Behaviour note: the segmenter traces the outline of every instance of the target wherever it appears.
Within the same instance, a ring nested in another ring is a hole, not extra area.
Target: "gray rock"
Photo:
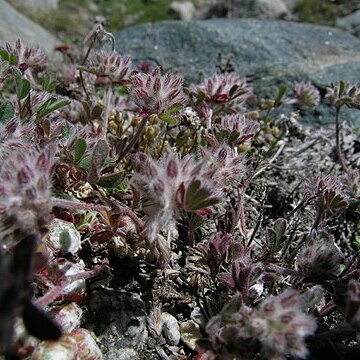
[[[175,17],[181,20],[187,21],[195,19],[196,15],[196,9],[194,5],[191,1],[173,1],[168,8],[174,13]]]
[[[349,31],[356,36],[360,37],[360,8],[359,10],[347,16],[338,19],[336,25],[339,27]]]
[[[272,20],[282,18],[286,16],[290,12],[282,0],[234,0],[233,3],[230,14],[232,18],[237,18],[254,17],[258,19],[267,20]]]
[[[230,1],[216,0],[218,1],[202,4],[198,12],[198,19],[221,18],[255,18],[265,20],[270,20],[288,18],[290,17],[290,11],[283,0],[234,0]]]
[[[180,334],[179,325],[175,317],[170,314],[166,312],[162,312],[161,318],[163,322],[163,333],[166,340],[168,344],[172,346],[177,345],[178,345],[180,338]]]
[[[26,44],[39,45],[46,53],[50,57],[54,56],[53,48],[60,42],[51,34],[43,28],[18,12],[9,4],[5,0],[0,0],[0,7],[2,16],[0,16],[0,47],[6,41],[14,42],[17,38],[21,38]]]
[[[237,73],[253,77],[256,92],[267,90],[283,82],[291,86],[297,81],[305,80],[310,81],[324,93],[327,85],[340,79],[355,82],[359,81],[360,67],[360,40],[353,36],[339,29],[314,25],[279,21],[264,21],[244,19],[216,19],[212,20],[187,22],[169,21],[142,25],[126,29],[116,34],[117,50],[121,53],[131,55],[135,62],[147,61],[160,66],[164,69],[183,73],[187,82],[197,82],[203,77],[216,73],[219,55],[230,56]],[[319,110],[315,119],[308,115],[307,121],[316,121],[322,123],[333,122],[333,111],[326,107]],[[356,111],[351,111],[351,119],[360,123]]]
[[[181,323],[180,326],[181,339],[190,349],[195,350],[196,348],[196,344],[199,339],[201,339],[202,335],[198,324],[192,320],[188,320],[186,321]]]

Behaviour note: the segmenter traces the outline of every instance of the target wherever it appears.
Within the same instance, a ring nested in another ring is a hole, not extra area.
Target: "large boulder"
[[[1,11],[0,22],[0,46],[6,41],[14,41],[18,38],[20,38],[28,44],[39,45],[49,56],[53,56],[54,54],[53,50],[55,46],[59,44],[59,40],[43,28],[15,10],[10,4],[3,0],[0,0],[0,7]]]
[[[197,81],[203,77],[211,75],[217,71],[219,54],[226,56],[230,55],[236,71],[242,75],[253,76],[256,89],[263,91],[282,82],[292,86],[295,81],[309,80],[324,92],[327,86],[340,79],[355,82],[360,81],[360,40],[346,32],[339,29],[308,24],[277,21],[264,21],[244,19],[215,19],[213,20],[187,22],[169,21],[142,25],[126,29],[116,34],[117,50],[121,53],[131,55],[135,62],[149,61],[166,69],[182,72],[188,82]],[[322,109],[317,113],[316,122],[333,122],[333,114],[330,109]],[[358,113],[351,111],[350,118],[360,124]]]

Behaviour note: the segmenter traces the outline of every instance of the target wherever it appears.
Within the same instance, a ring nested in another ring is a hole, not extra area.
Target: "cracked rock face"
[[[264,21],[245,19],[215,19],[202,21],[168,21],[142,25],[126,29],[116,34],[119,53],[130,54],[136,62],[148,61],[152,64],[183,73],[187,82],[196,82],[204,76],[210,76],[218,70],[219,57],[230,56],[236,71],[241,75],[252,76],[255,88],[268,89],[281,83],[292,86],[295,81],[310,81],[323,92],[331,83],[341,79],[346,81],[357,82],[360,71],[360,39],[336,28],[307,24],[277,21]],[[329,108],[321,107],[317,119],[309,118],[308,122],[324,123],[333,121],[334,115]],[[354,117],[353,121],[360,121]]]

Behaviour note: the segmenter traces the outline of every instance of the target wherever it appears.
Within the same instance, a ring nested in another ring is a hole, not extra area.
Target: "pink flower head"
[[[46,60],[45,56],[43,52],[40,48],[36,47],[29,47],[23,44],[23,42],[19,39],[12,44],[8,42],[5,43],[4,50],[8,52],[11,55],[16,56],[17,59],[16,64],[20,71],[25,72],[28,68],[32,69],[39,70],[43,69],[46,65]]]
[[[246,171],[246,167],[244,161],[245,159],[243,155],[239,155],[236,148],[231,148],[227,146],[223,145],[224,146],[219,146],[214,149],[202,148],[201,150],[201,154],[203,158],[206,163],[208,168],[213,174],[214,182],[216,186],[225,190],[226,187],[233,184],[238,185]]]
[[[325,233],[318,234],[321,236],[309,236],[303,250],[298,255],[296,261],[296,266],[300,275],[304,277],[308,281],[319,284],[322,284],[329,280],[334,280],[340,272],[340,265],[344,260],[344,256],[339,248],[336,244],[332,235]]]
[[[242,109],[245,102],[253,96],[253,91],[251,83],[248,82],[246,78],[242,78],[234,73],[227,73],[225,74],[215,75],[205,80],[195,89],[204,93],[206,102],[216,104],[225,104],[229,109],[234,111]]]
[[[334,176],[322,174],[316,177],[305,182],[305,190],[307,195],[316,197],[316,206],[317,206],[326,211],[334,211],[342,209],[347,207],[349,202],[349,197],[345,191],[345,187],[340,178]]]
[[[2,215],[3,235],[6,242],[7,236],[17,230],[27,233],[34,233],[43,234],[44,228],[50,221],[52,217],[50,213],[52,209],[51,192],[51,171],[53,162],[51,150],[48,147],[41,150],[25,148],[20,145],[17,147],[7,148],[3,149],[1,154],[2,162],[0,170],[0,212]]]
[[[327,92],[325,98],[329,100],[333,104],[337,107],[341,107],[343,105],[353,108],[360,109],[360,88],[359,84],[350,84],[344,81],[335,82],[331,87],[327,88]]]
[[[305,338],[315,332],[316,328],[316,322],[314,318],[304,313],[301,308],[301,303],[299,293],[293,290],[287,290],[277,296],[269,297],[262,302],[259,307],[256,316],[249,317],[249,323],[253,333],[261,343],[265,354],[291,355],[300,358],[305,358],[308,353],[305,342]]]
[[[168,110],[175,105],[179,105],[183,106],[186,102],[186,98],[183,92],[182,85],[183,87],[183,81],[182,77],[171,74],[160,75],[160,68],[156,68],[149,74],[139,73],[134,77],[133,82],[134,87],[131,93],[131,96],[136,106],[137,111],[144,117],[154,114],[160,114]]]
[[[131,60],[130,56],[120,56],[116,51],[110,52],[101,51],[101,52],[96,53],[94,60],[94,65],[96,73],[98,77],[98,81],[103,82],[110,79],[113,83],[126,84],[130,82],[129,78],[132,71],[131,64]]]
[[[220,123],[215,126],[221,132],[225,132],[229,138],[235,134],[237,135],[234,144],[239,144],[244,142],[252,138],[258,131],[260,127],[259,123],[253,120],[246,119],[245,115],[237,113],[238,114],[226,115],[221,118]]]
[[[320,99],[320,91],[309,82],[305,82],[303,81],[295,84],[294,90],[294,94],[297,102],[300,107],[315,107],[319,105]]]
[[[215,176],[214,178],[215,171],[209,169],[205,162],[200,160],[196,161],[192,157],[188,156],[180,159],[174,153],[170,152],[157,162],[144,154],[138,154],[134,157],[135,173],[133,179],[133,184],[143,198],[143,209],[147,216],[147,225],[149,241],[153,241],[161,230],[165,228],[170,229],[175,228],[175,221],[180,215],[182,211],[193,212],[197,213],[210,207],[221,200],[220,196],[221,192],[216,185]]]

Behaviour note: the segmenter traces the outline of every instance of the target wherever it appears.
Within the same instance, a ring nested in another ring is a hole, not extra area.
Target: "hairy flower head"
[[[210,320],[205,328],[210,337],[215,354],[227,354],[229,359],[253,359],[258,351],[258,343],[260,343],[263,357],[267,359],[278,359],[285,360],[288,355],[297,358],[306,358],[308,352],[305,342],[306,337],[313,334],[316,329],[316,320],[302,310],[302,300],[299,293],[294,290],[286,290],[278,296],[271,296],[262,301],[257,308],[251,308],[243,303],[241,295],[237,294],[225,305],[221,312]]]
[[[130,56],[120,56],[116,51],[110,52],[100,51],[95,54],[93,61],[93,65],[95,69],[98,80],[103,79],[102,82],[107,79],[111,80],[113,82],[122,84],[130,82],[129,78],[132,71],[131,66],[131,60]]]
[[[297,102],[300,107],[317,107],[320,101],[320,93],[318,89],[309,82],[305,82],[303,81],[295,84],[294,90],[294,94]]]
[[[38,47],[29,47],[24,44],[20,39],[16,39],[15,43],[6,42],[3,49],[11,55],[16,56],[16,65],[20,70],[20,71],[24,72],[28,69],[32,69],[39,70],[43,69],[46,65],[46,59],[44,54],[42,50]]]
[[[253,91],[252,84],[248,82],[246,78],[242,78],[234,73],[227,73],[225,74],[215,75],[204,80],[201,84],[196,87],[196,92],[202,92],[205,96],[205,102],[213,104],[223,104],[230,111],[238,111],[242,109],[245,102],[253,96]]]
[[[215,125],[215,127],[219,132],[220,136],[226,138],[228,142],[236,145],[242,143],[251,138],[255,136],[258,131],[260,127],[259,123],[253,120],[247,119],[244,114],[236,113],[237,114],[225,115],[220,119],[220,123]]]
[[[360,88],[359,84],[351,84],[347,82],[343,81],[338,81],[340,82],[333,83],[331,87],[327,88],[327,92],[325,96],[329,101],[337,107],[340,107],[344,105],[348,107],[353,108],[360,109]]]
[[[249,318],[249,325],[253,334],[261,343],[265,354],[270,353],[278,354],[284,356],[289,355],[304,359],[308,353],[305,342],[305,338],[315,332],[316,328],[316,322],[314,318],[304,313],[301,307],[301,303],[299,293],[294,290],[287,290],[277,296],[269,297],[262,302],[257,310],[256,315]]]
[[[309,281],[319,284],[321,284],[329,280],[335,280],[340,271],[340,265],[344,260],[344,256],[336,244],[332,235],[324,233],[317,237],[311,236],[308,238],[304,248],[298,255],[296,261],[296,265],[300,275],[304,277]]]
[[[50,221],[52,217],[50,213],[52,209],[51,192],[51,171],[53,160],[52,154],[50,148],[38,149],[31,149],[23,147],[20,143],[18,147],[11,147],[3,148],[1,152],[2,164],[0,168],[0,210],[4,245],[7,246],[14,240],[10,238],[14,232],[43,234],[44,228]]]
[[[143,117],[153,114],[159,114],[170,109],[173,105],[180,105],[182,106],[187,102],[182,87],[183,81],[182,77],[176,75],[170,74],[161,75],[160,68],[155,68],[150,74],[141,73],[137,74],[132,81],[134,87],[131,93],[131,97],[135,104],[137,109]]]
[[[174,228],[176,220],[182,211],[193,212],[200,212],[210,207],[221,200],[221,192],[216,184],[215,171],[207,166],[205,161],[197,160],[190,156],[186,156],[181,159],[174,153],[170,152],[157,162],[144,154],[138,154],[134,156],[134,163],[136,171],[133,180],[133,184],[143,198],[143,208],[147,216],[147,224],[149,240],[152,241],[163,228]]]

